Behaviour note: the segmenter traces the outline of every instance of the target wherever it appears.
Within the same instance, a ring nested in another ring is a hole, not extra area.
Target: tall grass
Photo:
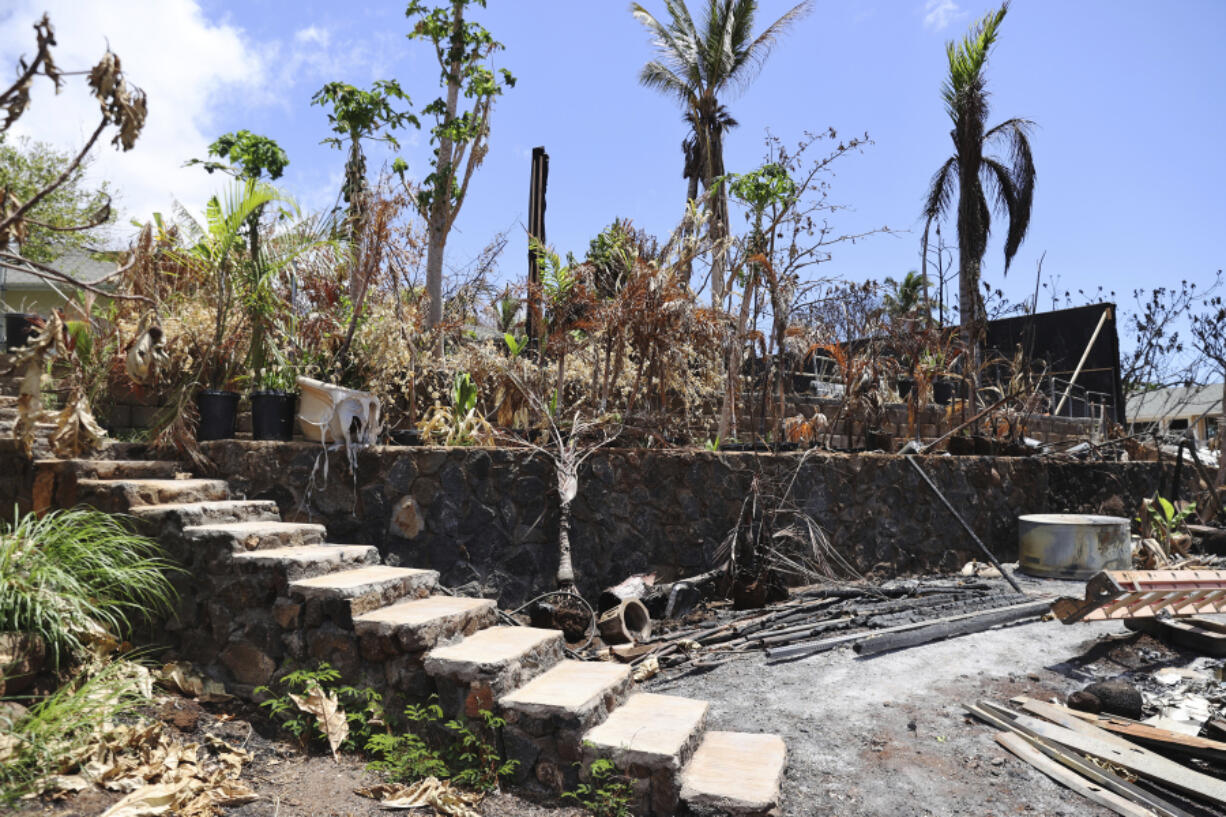
[[[41,518],[29,513],[12,524],[0,523],[0,631],[17,631],[41,637],[46,643],[48,653],[57,667],[62,660],[85,654],[91,642],[99,636],[123,637],[135,619],[148,619],[171,610],[175,594],[166,574],[179,568],[162,555],[158,542],[132,531],[128,520],[87,508],[50,512]]]
[[[11,805],[17,798],[42,791],[47,777],[71,773],[88,757],[91,749],[114,723],[148,702],[141,690],[143,670],[130,660],[108,661],[95,671],[84,672],[30,709],[26,714],[13,720],[0,716],[0,803]]]

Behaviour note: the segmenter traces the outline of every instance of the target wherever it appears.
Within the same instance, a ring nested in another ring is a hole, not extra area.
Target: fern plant
[[[56,666],[63,660],[85,654],[90,644],[100,638],[120,640],[138,619],[148,620],[171,611],[175,593],[166,574],[181,569],[164,557],[161,547],[153,539],[134,533],[125,518],[90,509],[78,509],[50,512],[40,518],[30,513],[12,523],[0,522],[0,631],[19,631],[42,638]]]

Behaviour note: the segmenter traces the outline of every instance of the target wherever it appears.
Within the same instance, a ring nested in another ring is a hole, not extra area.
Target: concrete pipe
[[[598,621],[598,628],[602,638],[606,644],[617,644],[644,641],[650,637],[652,628],[651,618],[645,606],[638,599],[627,599],[601,614]]]

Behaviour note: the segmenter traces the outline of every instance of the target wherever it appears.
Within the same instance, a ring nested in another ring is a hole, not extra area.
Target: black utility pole
[[[545,219],[547,186],[549,167],[549,157],[543,146],[533,148],[530,184],[528,234],[544,247],[546,240]],[[540,289],[540,275],[538,254],[533,250],[530,242],[528,254],[528,303],[527,324],[528,336],[534,339],[538,337],[539,307],[537,300]]]

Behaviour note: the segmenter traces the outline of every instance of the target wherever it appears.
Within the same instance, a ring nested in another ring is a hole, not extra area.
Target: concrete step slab
[[[168,503],[138,507],[131,510],[132,515],[160,529],[169,526],[181,530],[186,527],[244,522],[264,522],[281,521],[280,513],[276,502],[269,500],[223,500],[219,501],[179,503]]]
[[[308,603],[307,621],[310,627],[314,618],[309,609],[312,604],[323,605],[323,613],[341,626],[348,627],[352,625],[352,618],[404,598],[420,598],[428,595],[437,587],[438,571],[375,565],[292,582],[289,589],[291,597]]]
[[[237,552],[297,546],[323,544],[327,532],[323,525],[308,523],[292,523],[276,521],[245,521],[241,522],[188,526],[182,529],[182,536],[187,542],[200,546],[213,546],[228,547]]]
[[[395,640],[404,652],[415,652],[429,649],[437,644],[470,634],[496,623],[496,604],[493,600],[436,595],[418,599],[411,599],[364,613],[354,619],[354,630],[360,636]]]
[[[648,693],[632,694],[623,705],[614,710],[604,722],[592,728],[583,736],[584,772],[598,759],[608,759],[631,780],[635,814],[667,816],[675,813],[679,799],[679,771],[689,762],[701,740],[709,707],[708,702],[689,698]]]
[[[113,480],[78,479],[77,484],[76,499],[78,503],[87,504],[108,512],[126,512],[135,507],[149,505],[225,500],[229,498],[228,484],[223,480],[197,479],[121,479]]]
[[[454,644],[434,648],[426,657],[424,666],[431,675],[466,682],[479,681],[492,682],[515,673],[519,679],[506,691],[520,686],[561,660],[565,644],[561,631],[539,628],[511,626],[495,626],[480,631]]]
[[[786,766],[786,746],[779,735],[712,731],[705,735],[689,764],[682,770],[680,799],[688,805],[712,813],[734,817],[764,817],[778,812],[781,782]]]
[[[707,701],[683,697],[648,693],[638,693],[632,695],[603,722],[592,729],[584,736],[584,743],[589,744],[592,758],[607,758],[623,771],[636,765],[651,770],[679,771],[692,756],[700,741],[709,706]]]
[[[125,460],[103,459],[70,459],[62,460],[50,459],[35,461],[35,468],[50,468],[60,471],[74,473],[78,479],[100,479],[105,480],[128,479],[176,479],[180,475],[190,474],[191,468],[187,463],[169,460]]]
[[[433,678],[443,707],[449,716],[462,713],[475,718],[481,710],[492,710],[498,697],[519,687],[562,661],[565,644],[561,631],[528,627],[508,626],[493,626],[478,631],[453,644],[434,648],[425,655],[424,670]]]
[[[376,547],[365,545],[349,545],[321,544],[256,550],[234,554],[233,563],[241,568],[278,571],[290,582],[292,582],[359,567],[379,564],[379,555]]]
[[[555,719],[572,727],[579,725],[586,729],[604,720],[608,713],[627,697],[631,683],[631,670],[629,666],[606,662],[591,662],[563,660],[521,687],[501,697],[498,704],[509,713],[541,720]]]

